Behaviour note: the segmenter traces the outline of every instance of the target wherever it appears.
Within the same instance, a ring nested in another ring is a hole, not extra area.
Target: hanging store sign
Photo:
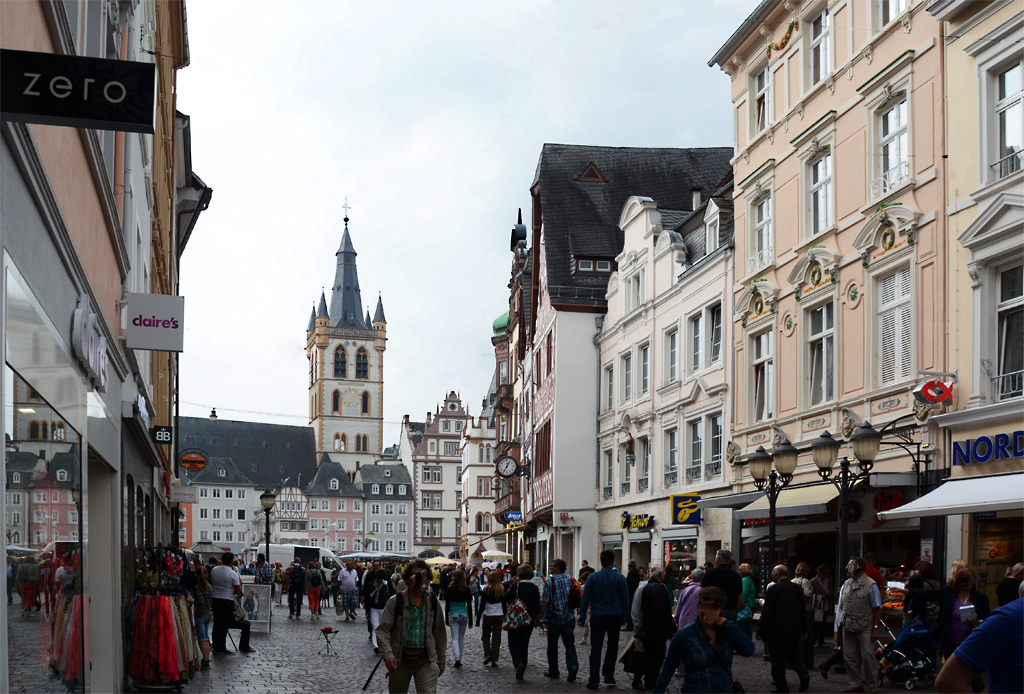
[[[157,444],[170,445],[173,439],[173,428],[170,426],[164,426],[158,425],[150,428],[151,439]]]
[[[203,469],[207,464],[207,457],[202,452],[194,451],[186,452],[181,456],[181,466],[191,471],[197,471]]]
[[[177,352],[183,352],[184,310],[184,296],[138,293],[128,293],[127,298],[128,323],[126,343],[129,348],[143,350]]]
[[[672,525],[701,525],[701,509],[696,505],[700,499],[700,495],[671,495],[672,519]]]
[[[192,504],[197,503],[198,497],[198,488],[189,486],[173,486],[171,489],[171,503],[187,503]]]
[[[631,530],[646,530],[654,527],[655,523],[654,516],[649,514],[638,514],[634,515],[624,512],[621,517],[621,528],[627,528]]]
[[[518,527],[522,525],[522,512],[514,512],[510,511],[506,513],[506,524],[509,529]]]
[[[994,436],[982,436],[961,441],[954,441],[952,449],[953,465],[962,465],[981,464],[996,460],[1020,458],[1024,457],[1024,430],[1018,430],[1011,434],[1005,433],[999,433]]]
[[[77,358],[87,373],[97,392],[105,392],[108,379],[108,359],[106,338],[101,335],[97,325],[98,317],[91,309],[91,303],[88,294],[83,293],[80,297],[78,306],[74,314],[72,329],[72,345]]]
[[[953,405],[952,389],[955,381],[944,382],[936,379],[932,379],[915,387],[912,392],[916,400],[927,405]]]
[[[0,111],[4,120],[38,124],[153,134],[155,130],[156,96],[156,65],[151,63],[3,49],[0,53]]]

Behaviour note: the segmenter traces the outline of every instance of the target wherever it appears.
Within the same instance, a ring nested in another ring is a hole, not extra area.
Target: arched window
[[[347,451],[347,438],[346,434],[341,434],[340,439],[340,450],[343,452]]]
[[[347,354],[343,346],[340,345],[335,348],[334,357],[333,372],[334,378],[347,378]]]
[[[64,441],[66,437],[65,427],[63,422],[54,423],[52,431],[54,440],[60,441]]]
[[[334,434],[334,450],[336,451],[340,451],[341,449],[341,438],[338,434]]]
[[[476,532],[479,533],[483,532],[483,514],[478,512],[475,518],[475,522]]]
[[[492,461],[492,449],[490,444],[486,444],[486,461],[489,465]]]
[[[355,452],[363,452],[362,443],[362,435],[356,435],[355,446]]]
[[[337,479],[333,477],[330,481],[330,489],[333,490],[338,490],[339,488],[339,483]]]
[[[487,513],[484,517],[484,532],[489,533],[491,532],[491,514]]]
[[[369,393],[364,391],[362,395],[362,414],[366,415],[370,413],[370,397]]]
[[[368,353],[365,348],[360,347],[356,356],[356,379],[369,379],[368,370]]]
[[[31,421],[29,425],[29,438],[35,440],[40,438],[39,434],[40,432],[39,421]]]
[[[363,444],[363,452],[368,452],[368,438],[367,434],[362,436]]]
[[[332,392],[332,413],[337,414],[340,410],[340,393],[337,389]]]

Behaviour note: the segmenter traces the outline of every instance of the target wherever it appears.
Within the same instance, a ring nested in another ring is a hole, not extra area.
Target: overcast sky
[[[178,74],[178,109],[191,116],[193,169],[214,191],[210,209],[202,215],[182,259],[181,293],[186,297],[186,328],[181,381],[182,415],[205,417],[214,406],[222,418],[308,424],[305,330],[313,303],[332,285],[347,195],[363,300],[372,314],[379,291],[389,324],[385,362],[385,441],[397,443],[402,414],[419,420],[454,388],[476,415],[494,368],[491,323],[508,308],[509,234],[519,207],[529,213],[529,188],[543,143],[655,147],[732,146],[729,77],[706,62],[756,5],[756,0],[573,2],[259,2],[193,1],[187,4],[191,64]]]

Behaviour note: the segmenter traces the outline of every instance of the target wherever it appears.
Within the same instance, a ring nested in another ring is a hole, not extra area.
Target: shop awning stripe
[[[948,480],[938,488],[913,501],[893,510],[879,513],[878,518],[885,520],[1007,510],[1020,510],[1024,504],[1024,472],[1013,474]]]
[[[827,507],[827,503],[838,496],[838,492],[833,484],[783,489],[776,504],[776,516],[787,516],[823,513]],[[733,514],[736,519],[761,518],[768,516],[769,503],[767,496],[762,495],[756,500]]]

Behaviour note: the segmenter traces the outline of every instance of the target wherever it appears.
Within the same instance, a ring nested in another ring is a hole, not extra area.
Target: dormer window
[[[599,272],[611,272],[611,261],[596,261],[596,270]]]
[[[62,469],[57,471],[56,477],[58,481],[62,482],[66,482],[68,479],[68,474],[66,470]]]
[[[392,471],[389,469],[385,469],[384,473],[386,477],[390,477]]]
[[[593,271],[594,267],[593,261],[589,260],[579,260],[578,263],[578,267],[580,271]]]
[[[406,485],[399,485],[399,495],[404,495],[408,492],[406,492],[407,488]]]
[[[339,488],[339,483],[337,479],[333,477],[330,481],[330,489],[333,490],[338,490]]]
[[[380,492],[380,486],[377,484],[373,484],[371,487],[371,493],[377,496]]]
[[[218,471],[218,476],[221,477],[226,477],[226,469],[224,468],[219,468]]]
[[[385,490],[385,494],[388,495],[393,495],[394,491],[393,485],[386,485]]]

